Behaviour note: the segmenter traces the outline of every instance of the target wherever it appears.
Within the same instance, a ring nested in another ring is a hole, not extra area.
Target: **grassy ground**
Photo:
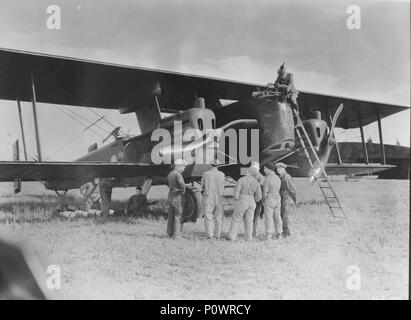
[[[184,225],[183,240],[171,240],[165,237],[166,222],[162,217],[154,219],[115,219],[104,225],[95,224],[94,218],[82,218],[71,220],[52,215],[57,197],[34,184],[22,186],[27,190],[17,196],[11,194],[11,184],[0,184],[0,231],[12,231],[30,241],[42,255],[45,265],[60,265],[62,272],[62,289],[51,293],[54,298],[89,299],[239,299],[243,298],[260,299],[404,299],[408,298],[409,224],[409,181],[378,180],[338,181],[334,184],[349,218],[348,222],[332,219],[317,187],[310,187],[306,180],[296,180],[300,203],[291,218],[293,238],[276,242],[255,241],[248,243],[241,240],[234,243],[223,241],[210,241],[203,238],[203,221]],[[348,290],[346,283],[348,275],[347,268],[350,264],[360,267],[361,290]],[[115,190],[116,207],[121,207],[133,190]],[[157,200],[165,197],[167,189],[159,187],[151,190],[148,200]],[[229,218],[224,219],[224,232],[229,228]],[[76,201],[74,193],[70,201]],[[259,229],[263,233],[263,222]]]

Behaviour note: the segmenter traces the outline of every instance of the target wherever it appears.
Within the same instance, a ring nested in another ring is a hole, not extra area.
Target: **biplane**
[[[153,185],[164,184],[171,165],[152,162],[152,151],[158,142],[152,140],[152,133],[159,128],[171,130],[176,121],[181,123],[183,132],[189,129],[217,132],[245,129],[249,132],[258,128],[258,161],[262,164],[279,162],[298,163],[299,169],[295,174],[302,176],[313,176],[313,165],[308,165],[303,153],[297,129],[299,122],[304,130],[306,140],[322,163],[318,164],[331,175],[377,172],[393,167],[386,164],[381,123],[381,119],[409,108],[408,107],[301,91],[298,98],[299,112],[294,113],[288,102],[275,92],[263,85],[157,70],[6,49],[0,49],[0,99],[16,101],[20,110],[20,101],[31,102],[33,107],[38,161],[21,161],[17,151],[13,161],[0,161],[0,181],[44,181],[47,189],[65,192],[97,177],[116,178],[116,187],[141,186],[147,190]],[[118,134],[119,130],[113,132],[114,140],[99,147],[95,144],[90,146],[87,154],[75,161],[59,162],[46,162],[42,160],[37,123],[36,102],[107,109],[117,109],[121,114],[134,113],[142,135],[129,137]],[[378,121],[381,155],[381,163],[344,164],[339,157],[337,163],[327,164],[331,149],[336,148],[338,154],[338,143],[334,138],[333,130],[337,127],[346,129],[359,128],[361,132],[362,144],[365,149],[363,126]],[[201,212],[201,193],[196,186],[203,172],[210,168],[210,164],[194,162],[187,167],[184,174],[188,187],[184,212],[185,220],[195,220]],[[231,158],[227,143],[224,150],[220,150],[225,174],[235,179],[241,174],[240,168],[245,164]],[[214,150],[219,147],[215,140],[194,144],[194,149],[206,146]],[[236,141],[234,148],[240,149],[245,146]],[[170,117],[162,118],[162,113],[172,113]],[[252,144],[252,139],[247,136],[246,145]],[[173,144],[173,138],[165,143]]]

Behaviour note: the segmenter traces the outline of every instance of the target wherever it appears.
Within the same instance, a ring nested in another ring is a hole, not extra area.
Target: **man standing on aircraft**
[[[184,205],[185,183],[182,174],[186,166],[186,162],[181,159],[177,159],[174,165],[174,169],[168,174],[167,183],[169,189],[168,198],[167,202],[169,206],[168,212],[167,231],[168,236],[172,237],[175,239],[180,239],[180,233],[182,226],[182,216]]]
[[[203,173],[201,181],[201,185],[203,192],[204,218],[206,235],[211,240],[214,236],[218,239],[220,239],[222,230],[223,208],[223,201],[222,199],[224,191],[225,174],[218,170],[219,161],[216,158],[213,163],[211,169]],[[215,227],[213,232],[213,220],[215,220]]]
[[[296,190],[293,183],[291,176],[286,172],[286,164],[279,162],[275,164],[277,172],[280,177],[281,181],[280,193],[281,197],[281,216],[283,224],[283,236],[285,237],[290,236],[290,227],[289,216],[292,212],[294,205],[296,202]]]
[[[99,184],[100,180],[99,178],[94,178],[93,182],[89,182],[85,184],[83,184],[80,188],[80,193],[83,197],[83,199],[85,203],[85,210],[88,211],[94,208],[98,207],[100,200]]]
[[[284,93],[289,100],[291,104],[291,106],[297,110],[298,112],[298,105],[297,101],[298,93],[294,85],[293,78],[293,74],[291,73],[287,73],[286,70],[285,65],[285,61],[280,67],[277,72],[278,76],[274,84],[274,87],[284,90]]]
[[[259,184],[256,179],[251,176],[250,172],[250,168],[248,168],[247,173],[243,177],[239,179],[236,185],[234,192],[234,197],[236,202],[232,218],[229,232],[227,236],[227,240],[235,240],[237,236],[238,232],[238,224],[244,219],[245,231],[245,241],[252,241],[252,228],[254,211],[256,207],[256,202],[260,201],[262,197],[261,188]]]
[[[258,162],[251,162],[250,171],[250,173],[256,180],[260,185],[261,189],[262,188],[264,181],[264,177],[260,172],[260,166]],[[256,207],[254,212],[253,227],[253,237],[258,237],[258,226],[262,209],[262,202],[260,201],[256,203]]]
[[[279,191],[281,186],[281,182],[280,178],[276,175],[273,169],[269,164],[264,167],[264,173],[266,174],[262,190],[264,209],[265,230],[266,236],[266,240],[271,240],[275,231],[275,238],[278,239],[281,237],[283,230],[281,215],[281,199]]]

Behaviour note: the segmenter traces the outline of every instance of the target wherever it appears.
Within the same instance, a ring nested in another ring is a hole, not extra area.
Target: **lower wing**
[[[373,164],[332,164],[326,163],[325,169],[328,175],[360,175],[373,173],[390,169],[396,166],[391,165]]]
[[[132,163],[96,162],[37,162],[15,161],[0,161],[0,181],[13,181],[20,178],[23,181],[64,180],[81,179],[85,181],[90,181],[94,178],[120,178],[146,176],[166,176],[170,170],[170,165],[159,165]]]

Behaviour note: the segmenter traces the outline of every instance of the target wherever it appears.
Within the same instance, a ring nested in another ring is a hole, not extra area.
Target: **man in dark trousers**
[[[182,226],[182,216],[184,205],[183,201],[185,192],[185,183],[182,174],[186,166],[186,162],[181,159],[177,159],[174,164],[174,168],[169,174],[167,180],[169,190],[167,202],[169,206],[168,212],[167,231],[167,235],[176,239],[181,239],[180,233]]]
[[[286,171],[286,165],[279,161],[276,165],[276,170],[281,180],[280,194],[281,196],[281,215],[283,226],[283,237],[290,236],[290,225],[289,216],[292,212],[294,208],[296,201],[296,190],[291,177]]]
[[[102,178],[99,184],[100,197],[101,201],[101,213],[102,217],[101,222],[106,222],[108,217],[110,208],[111,200],[112,190],[114,183],[114,179],[112,178]]]

